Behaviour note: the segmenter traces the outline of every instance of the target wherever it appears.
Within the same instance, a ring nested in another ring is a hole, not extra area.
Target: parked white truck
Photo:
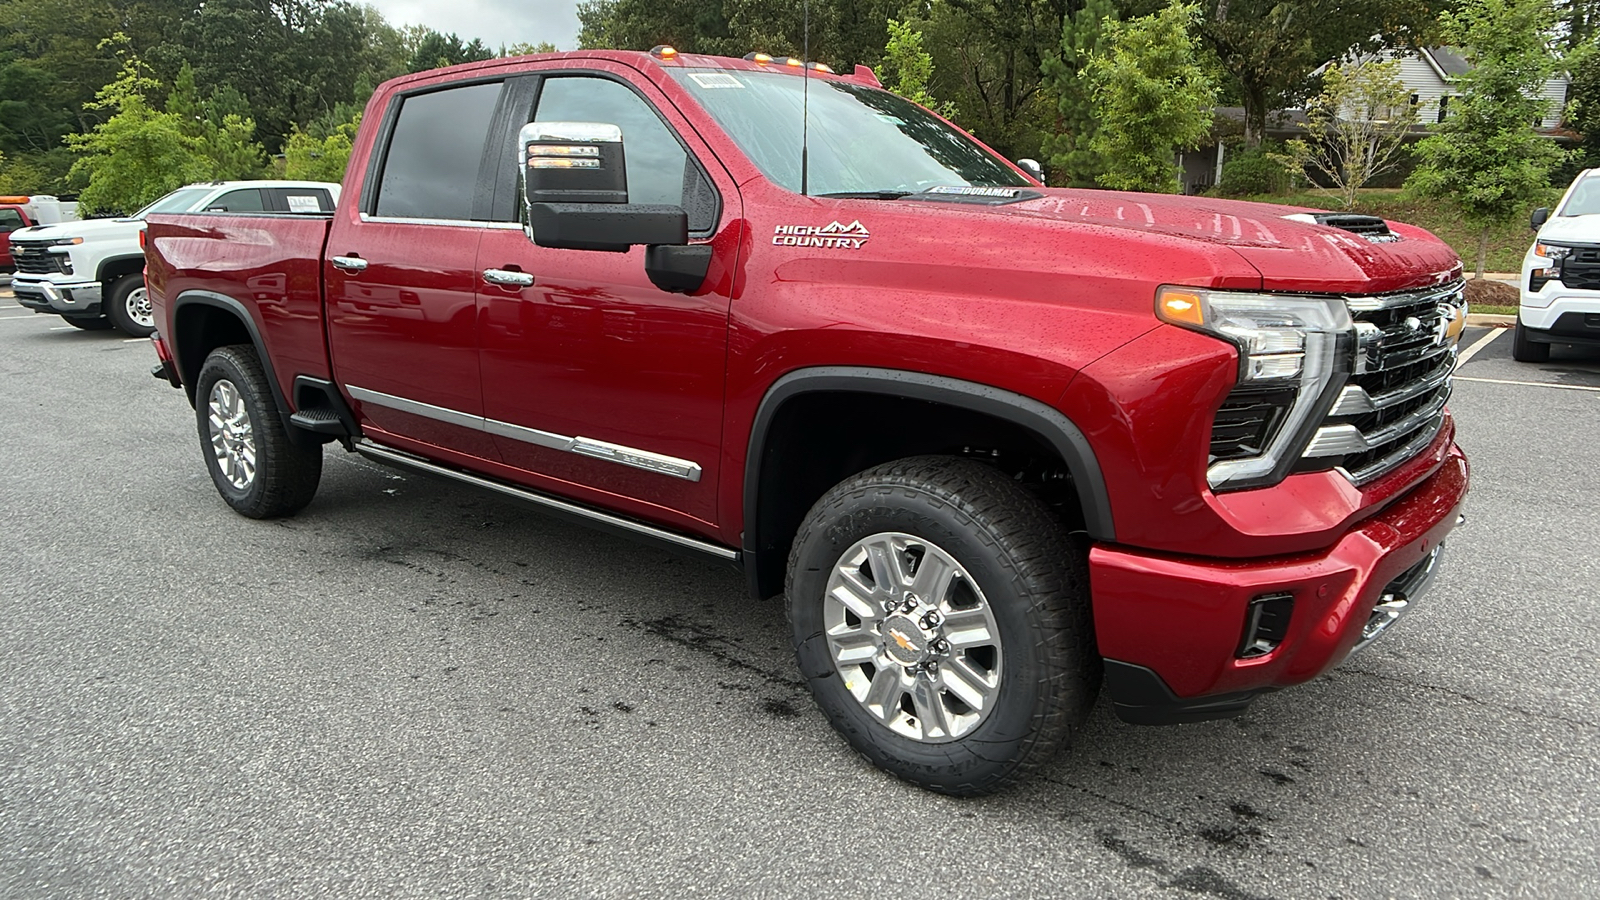
[[[1600,347],[1600,168],[1581,171],[1553,211],[1542,207],[1532,213],[1531,224],[1537,233],[1522,265],[1518,319],[1513,340],[1513,357],[1520,362],[1543,362],[1549,359],[1551,344]]]
[[[128,217],[64,222],[12,231],[10,252],[15,265],[12,288],[18,303],[37,312],[57,314],[76,327],[92,330],[116,327],[134,336],[149,336],[155,325],[143,278],[144,256],[140,238],[149,213],[330,213],[338,202],[339,184],[298,181],[232,181],[188,185],[161,198]]]

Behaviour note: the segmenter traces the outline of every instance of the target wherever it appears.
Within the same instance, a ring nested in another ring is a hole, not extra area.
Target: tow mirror
[[[688,243],[687,216],[681,205],[629,204],[622,129],[613,124],[576,122],[533,122],[522,127],[519,137],[523,191],[530,239],[539,246],[551,248],[622,252],[639,245],[683,245]]]
[[[1015,161],[1017,166],[1022,169],[1040,183],[1044,183],[1044,173],[1041,164],[1037,160],[1030,158],[1022,158]]]
[[[1531,216],[1530,223],[1531,230],[1537,231],[1549,220],[1549,209],[1545,207],[1541,207],[1534,210]]]

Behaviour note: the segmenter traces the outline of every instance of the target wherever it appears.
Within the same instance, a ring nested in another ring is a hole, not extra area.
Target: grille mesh
[[[31,245],[20,242],[13,241],[11,245],[11,253],[17,272],[25,274],[47,275],[52,274],[71,274],[65,264],[64,255],[47,252],[44,245]]]

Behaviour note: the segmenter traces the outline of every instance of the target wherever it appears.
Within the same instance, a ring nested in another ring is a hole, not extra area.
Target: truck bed
[[[322,309],[324,253],[332,219],[331,215],[253,213],[249,214],[208,213],[150,216],[145,247],[160,249],[147,254],[146,282],[150,291],[170,304],[181,303],[184,294],[202,292],[240,300],[270,356],[283,397],[293,397],[292,373],[331,377]]]

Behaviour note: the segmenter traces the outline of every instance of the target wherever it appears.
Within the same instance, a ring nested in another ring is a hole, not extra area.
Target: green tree
[[[1063,19],[1059,55],[1047,56],[1042,65],[1043,74],[1054,90],[1059,121],[1057,132],[1045,139],[1043,147],[1051,167],[1063,174],[1071,186],[1093,187],[1106,165],[1092,147],[1100,123],[1094,112],[1093,99],[1084,76],[1088,61],[1102,49],[1105,21],[1116,21],[1116,10],[1112,0],[1085,0],[1083,8]]]
[[[1313,91],[1310,73],[1323,64],[1353,51],[1369,53],[1384,49],[1415,47],[1428,37],[1439,10],[1455,0],[1208,0],[1198,31],[1229,77],[1230,87],[1244,109],[1245,142],[1248,147],[1258,146],[1265,133],[1267,113],[1297,103]]]
[[[1462,0],[1459,10],[1440,17],[1444,36],[1451,44],[1462,47],[1474,68],[1458,80],[1463,94],[1451,104],[1451,115],[1415,148],[1418,166],[1405,185],[1415,195],[1438,198],[1454,206],[1468,223],[1481,230],[1475,272],[1482,278],[1491,228],[1517,220],[1548,189],[1550,171],[1566,155],[1554,143],[1537,135],[1532,127],[1546,112],[1546,102],[1538,94],[1557,65],[1546,44],[1553,13],[1548,0]]]
[[[1119,23],[1108,23],[1105,36],[1110,49],[1090,58],[1087,73],[1096,115],[1102,124],[1090,146],[1106,163],[1100,183],[1116,189],[1175,193],[1180,189],[1175,151],[1195,146],[1210,133],[1216,89],[1213,79],[1196,60],[1198,54],[1189,30],[1196,17],[1196,8],[1175,3],[1155,14]]]
[[[325,136],[320,138],[297,128],[293,130],[285,146],[285,159],[284,178],[342,183],[362,114],[358,111],[351,120],[340,124]]]
[[[80,209],[88,214],[109,211],[131,211],[188,182],[255,176],[260,172],[262,149],[251,141],[255,123],[230,112],[218,123],[198,113],[200,104],[195,94],[192,75],[170,92],[167,108],[157,110],[149,98],[162,87],[136,55],[125,51],[122,71],[89,102],[94,109],[111,113],[108,119],[85,134],[68,135],[67,144],[79,157],[70,170],[73,178],[85,185],[79,196]],[[126,36],[117,33],[109,41],[126,47]]]
[[[1346,210],[1354,207],[1359,188],[1380,175],[1395,169],[1405,157],[1408,130],[1418,121],[1418,110],[1410,101],[1410,90],[1400,81],[1398,60],[1367,59],[1344,65],[1332,65],[1324,72],[1322,92],[1306,108],[1306,126],[1312,140],[1290,140],[1283,155],[1275,157],[1294,174],[1316,173],[1329,182]]]
[[[497,56],[504,57],[551,53],[558,52],[558,48],[553,43],[547,42],[530,43],[521,42],[508,45],[502,45]]]
[[[475,61],[479,61],[494,58],[494,54],[479,38],[465,43],[454,33],[445,34],[435,31],[428,31],[421,39],[411,57],[407,67],[410,72],[417,72]]]
[[[956,112],[952,104],[937,100],[927,90],[934,71],[933,58],[924,48],[922,35],[911,24],[889,19],[887,23],[888,39],[884,52],[884,84],[886,88],[913,102],[934,110],[950,119]]]

